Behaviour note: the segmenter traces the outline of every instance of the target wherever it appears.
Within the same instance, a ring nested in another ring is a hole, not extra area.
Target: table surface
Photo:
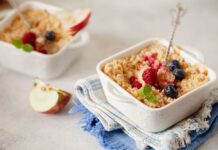
[[[96,73],[95,68],[98,61],[110,55],[134,44],[145,39],[153,37],[159,37],[168,39],[171,25],[171,19],[169,13],[169,9],[175,6],[176,2],[171,0],[154,0],[156,1],[148,0],[147,1],[141,0],[136,1],[130,0],[126,1],[118,0],[115,2],[103,0],[73,0],[75,1],[67,0],[62,1],[56,0],[43,0],[68,9],[79,8],[83,8],[90,7],[93,11],[92,20],[88,28],[91,36],[90,42],[82,49],[82,54],[79,58],[62,76],[48,82],[55,86],[72,92],[72,87],[76,80]],[[103,149],[98,144],[96,139],[87,133],[82,131],[78,124],[79,115],[71,116],[67,113],[72,104],[69,104],[60,114],[54,115],[44,115],[34,112],[29,105],[28,96],[33,82],[33,78],[19,73],[8,70],[0,66],[0,94],[1,98],[0,113],[0,150],[45,150],[49,149],[58,150],[62,149],[67,150],[83,150],[87,149],[94,150],[99,150]],[[188,45],[197,48],[202,51],[206,59],[206,64],[218,73],[217,48],[218,50],[218,22],[217,18],[218,12],[218,0],[183,0],[184,5],[188,8],[187,15],[183,18],[175,39],[176,43]],[[201,150],[206,149],[213,150],[217,149],[218,131],[216,134],[200,147]]]

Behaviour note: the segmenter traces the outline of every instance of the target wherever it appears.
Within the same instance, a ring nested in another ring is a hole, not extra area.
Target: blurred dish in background
[[[77,32],[82,30],[87,24],[90,17],[91,11],[87,9],[83,11],[79,10],[73,11],[75,15],[73,15],[74,21],[70,15],[69,17],[69,22],[64,22],[66,21],[66,16],[61,13],[65,12],[60,8],[47,4],[39,2],[30,1],[20,4],[19,9],[23,12],[27,12],[26,16],[28,20],[31,24],[31,29],[24,27],[21,28],[22,22],[17,15],[16,10],[14,10],[10,13],[8,13],[4,19],[0,23],[0,35],[1,33],[0,48],[1,46],[0,52],[5,55],[0,56],[0,64],[6,67],[32,76],[41,78],[45,79],[52,78],[56,77],[65,71],[69,66],[76,58],[81,51],[82,50],[78,50],[87,43],[89,38],[87,32]],[[47,45],[43,45],[46,47],[50,45],[60,44],[54,51],[49,51],[47,48],[45,53],[44,48],[37,49],[37,45],[41,37]],[[67,28],[68,30],[70,39],[61,44],[57,42],[55,41],[60,37],[53,28],[57,29],[60,34],[63,34],[63,30],[67,33]],[[41,16],[44,20],[41,21],[36,18],[41,18]],[[45,19],[49,20],[49,24],[46,23]],[[65,26],[70,24],[68,23],[72,22],[71,26]],[[18,49],[22,49],[26,52],[24,52]],[[30,13],[30,9],[33,13],[35,14]],[[62,15],[64,19],[61,20]],[[60,29],[62,26],[62,30]],[[30,52],[32,53],[25,53]],[[51,55],[44,55],[49,54]]]
[[[56,53],[63,47],[81,30],[88,24],[89,19],[91,15],[91,11],[89,9],[81,10],[81,9],[70,11],[62,11],[52,12],[45,9],[37,8],[28,8],[21,11],[19,7],[13,5],[13,6],[17,12],[16,15],[11,18],[12,21],[6,26],[4,28],[0,33],[0,40],[5,42],[12,43],[16,48],[21,49],[27,52],[32,52],[33,50],[40,53],[45,54],[52,54]]]

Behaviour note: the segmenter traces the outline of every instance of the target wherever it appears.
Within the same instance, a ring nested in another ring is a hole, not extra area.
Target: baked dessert
[[[172,51],[169,55],[168,64],[164,68],[163,63],[165,58],[166,52],[167,47],[162,44],[158,42],[152,42],[141,50],[140,52],[119,59],[115,59],[111,62],[107,63],[102,67],[102,71],[132,95],[139,100],[150,107],[155,108],[159,108],[164,106],[174,101],[179,97],[189,92],[205,83],[209,80],[208,75],[208,70],[199,64],[192,64],[186,61],[183,57],[180,52],[183,49],[179,47],[174,47]]]
[[[7,28],[0,32],[0,40],[11,43],[18,48],[23,49],[28,52],[34,50],[41,53],[46,54],[52,54],[56,53],[70,41],[76,33],[87,25],[91,12],[88,10],[74,12],[71,14],[69,13],[64,15],[54,14],[49,13],[47,10],[39,9],[28,9],[22,12],[22,13],[26,20],[27,20],[31,27],[26,26],[22,19],[18,16],[15,17]],[[79,14],[81,16],[78,18]]]

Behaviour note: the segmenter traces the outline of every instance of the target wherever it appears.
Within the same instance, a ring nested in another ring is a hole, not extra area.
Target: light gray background
[[[171,25],[171,19],[169,13],[169,9],[175,6],[176,1],[172,0],[118,0],[114,1],[106,0],[44,0],[68,9],[90,7],[93,11],[93,15],[88,30],[90,31],[91,39],[90,43],[84,48],[81,57],[60,77],[49,82],[54,85],[72,92],[72,88],[75,81],[80,78],[96,73],[95,68],[98,61],[116,52],[147,38],[156,37],[168,38]],[[83,150],[99,150],[101,149],[94,137],[83,131],[76,123],[78,121],[79,115],[71,116],[66,113],[70,107],[71,103],[62,113],[55,115],[43,115],[32,111],[28,101],[28,97],[33,81],[33,77],[26,76],[0,67],[0,150]],[[218,0],[183,0],[184,5],[189,9],[186,15],[182,20],[182,23],[176,35],[176,43],[188,45],[199,49],[204,55],[206,59],[206,64],[212,68],[218,73]],[[213,150],[217,149],[218,132],[203,145],[198,149]]]

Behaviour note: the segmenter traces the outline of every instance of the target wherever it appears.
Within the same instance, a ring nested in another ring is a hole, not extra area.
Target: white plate
[[[64,72],[77,57],[81,51],[81,47],[88,43],[89,39],[89,36],[87,32],[80,32],[68,43],[56,53],[51,55],[45,55],[34,51],[30,53],[23,52],[15,47],[11,44],[6,42],[0,41],[0,65],[13,70],[32,76],[37,77],[44,79],[50,79],[58,76]],[[19,6],[21,10],[30,9],[44,9],[51,13],[55,13],[63,9],[57,7],[39,2],[30,1],[24,3]],[[4,28],[8,26],[16,15],[16,11],[14,10],[6,15],[3,20],[0,21],[0,30],[4,30]]]
[[[159,42],[168,47],[168,41],[160,39],[152,39],[150,40],[146,40],[142,42],[120,52],[110,57],[105,59],[98,63],[97,68],[96,68],[104,90],[106,96],[109,103],[130,119],[145,131],[154,132],[162,131],[180,121],[186,117],[190,115],[199,109],[201,105],[205,100],[204,97],[214,86],[216,79],[216,75],[214,71],[207,67],[209,74],[209,81],[201,86],[182,96],[177,99],[169,104],[160,108],[151,108],[147,106],[138,100],[130,94],[124,89],[109,77],[103,73],[101,69],[103,65],[115,59],[121,58],[127,55],[133,54],[138,52],[144,48],[148,44],[152,42]],[[203,55],[197,50],[190,48],[182,46],[185,50],[180,53],[189,63],[194,64],[198,63],[199,64],[204,60]]]

